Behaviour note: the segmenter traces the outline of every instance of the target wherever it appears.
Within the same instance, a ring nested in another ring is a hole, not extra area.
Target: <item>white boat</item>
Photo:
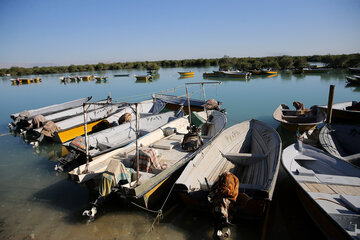
[[[100,131],[89,135],[85,138],[85,136],[81,136],[77,137],[71,141],[64,143],[63,145],[68,148],[69,153],[66,157],[58,159],[60,163],[57,167],[57,169],[62,170],[71,166],[73,169],[78,159],[85,159],[86,155],[86,147],[85,142],[87,138],[88,156],[91,159],[99,155],[127,145],[136,139],[136,119],[132,119],[131,121],[106,129]],[[147,134],[171,121],[183,116],[183,112],[181,110],[177,112],[172,111],[158,114],[145,114],[145,116],[140,116],[139,124],[140,126],[140,137],[141,137]]]
[[[226,172],[230,172],[239,178],[239,192],[245,193],[252,199],[257,199],[253,202],[257,206],[255,212],[246,208],[240,209],[241,215],[249,217],[261,217],[272,199],[280,164],[280,159],[282,147],[282,143],[279,134],[270,126],[258,120],[251,119],[232,126],[226,129],[207,146],[199,152],[196,156],[186,167],[176,182],[175,189],[186,203],[199,207],[207,207],[210,211],[210,206],[207,197],[211,188],[221,174]]]
[[[351,163],[360,167],[360,125],[338,124],[331,124],[330,126],[326,123],[321,130],[319,136],[319,140],[323,148],[329,153],[335,157]]]
[[[56,122],[50,131],[46,129],[46,124],[43,128],[33,129],[41,135],[45,135],[49,140],[62,143],[69,141],[78,136],[85,134],[84,125],[84,115],[78,115],[61,121]],[[132,118],[135,118],[133,111],[131,106],[115,105],[110,103],[104,105],[100,108],[87,112],[86,116],[87,122],[87,129],[88,133],[100,126],[107,127],[113,126],[113,123],[118,121],[121,116],[126,113],[132,114]],[[153,108],[154,104],[153,100],[146,100],[138,104],[140,113],[150,113],[150,111],[154,109],[160,111],[162,108],[157,109]],[[163,106],[163,102],[159,104]]]
[[[126,198],[141,200],[145,206],[150,198],[158,195],[153,193],[178,170],[186,165],[202,148],[206,146],[225,128],[226,122],[226,117],[224,113],[214,110],[213,111],[192,113],[193,118],[192,123],[196,123],[201,129],[200,135],[203,139],[203,143],[198,150],[190,152],[185,150],[181,147],[184,136],[188,131],[189,122],[187,117],[183,117],[170,122],[148,134],[138,139],[138,145],[142,149],[149,149],[154,152],[157,152],[157,166],[151,165],[149,169],[140,168],[139,173],[139,181],[123,183],[119,185],[118,193]],[[133,164],[133,160],[136,155],[136,141],[122,148],[100,155],[87,164],[82,165],[69,172],[70,176],[79,183],[87,181],[105,172],[109,164],[113,162],[121,163],[121,165],[128,169],[138,169]]]
[[[40,115],[46,116],[52,114],[82,106],[85,103],[91,100],[92,97],[87,97],[83,98],[67,102],[52,105],[36,109],[29,110],[25,110],[21,112],[12,114],[10,116],[14,121],[15,122],[9,124],[9,128],[11,124],[12,128],[13,127],[18,125],[19,123],[21,126],[21,122],[25,122],[24,125],[27,126],[35,116]]]
[[[295,184],[298,196],[308,214],[322,231],[328,239],[359,239],[360,235],[360,168],[326,153],[321,150],[301,143],[293,144],[283,150],[282,161],[282,165]]]

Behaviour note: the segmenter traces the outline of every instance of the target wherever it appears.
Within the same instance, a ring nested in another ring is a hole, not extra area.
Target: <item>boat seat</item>
[[[360,186],[360,179],[359,177],[345,176],[335,175],[319,174],[315,174],[316,178],[319,179],[321,183],[332,184],[344,185],[355,186]]]
[[[341,200],[348,206],[353,210],[358,213],[360,213],[360,196],[345,195],[341,194],[340,197]]]
[[[316,161],[317,159],[312,157],[300,154],[294,157],[295,162],[296,161]]]
[[[251,165],[264,160],[267,159],[267,155],[262,154],[244,153],[227,153],[221,155],[224,157],[235,164],[237,164],[245,166]]]
[[[304,176],[315,176],[315,172],[312,170],[307,169],[302,167],[300,167],[296,169],[296,173],[299,175]]]

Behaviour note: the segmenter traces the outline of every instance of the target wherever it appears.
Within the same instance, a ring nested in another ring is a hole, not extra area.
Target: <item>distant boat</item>
[[[332,105],[332,119],[331,117],[332,122],[339,122],[356,123],[360,123],[360,103],[356,101],[347,101],[349,102],[344,102],[336,103]],[[322,105],[324,106],[319,106],[320,109],[326,113],[327,113],[327,105]]]
[[[251,119],[232,126],[221,133],[187,165],[175,184],[175,189],[184,201],[191,206],[206,208],[211,211],[207,196],[209,195],[210,189],[221,174],[228,171],[234,174],[239,179],[239,190],[249,196],[253,205],[252,210],[247,208],[252,204],[246,204],[239,210],[238,214],[244,217],[258,218],[263,216],[269,206],[269,204],[272,199],[279,170],[282,147],[281,139],[278,133],[270,126],[258,120]]]
[[[322,146],[326,151],[335,157],[351,163],[360,167],[360,125],[340,124],[331,124],[330,126],[326,124],[321,130],[319,135],[319,139]]]
[[[203,72],[203,77],[214,77],[219,76],[214,72],[205,72],[204,74]]]
[[[187,72],[177,72],[179,73],[181,77],[186,76],[190,76],[194,75],[194,72],[193,71],[189,71]]]
[[[302,132],[310,129],[315,127],[319,124],[324,122],[326,118],[326,114],[322,111],[316,106],[304,113],[298,110],[290,110],[288,106],[284,104],[280,104],[273,114],[273,118],[279,122],[280,122],[283,127],[291,131],[298,131]]]
[[[261,71],[262,74],[267,74],[271,75],[274,74],[278,74],[278,71],[275,70],[263,69]]]
[[[145,81],[153,79],[152,78],[152,76],[150,75],[134,75],[137,81],[138,80],[145,80]]]
[[[123,77],[128,76],[131,74],[114,74],[114,77]]]
[[[81,77],[83,81],[87,81],[94,80],[94,75],[86,75],[88,76],[83,76]]]
[[[319,67],[321,68],[303,68],[303,72],[306,73],[325,73],[330,71],[331,70],[333,69],[331,68]]]
[[[224,75],[227,77],[234,77],[243,78],[247,78],[251,76],[251,73],[247,72],[235,71],[224,71]]]
[[[350,67],[348,68],[349,72],[354,73],[360,73],[360,67]]]
[[[109,79],[109,77],[105,76],[94,76],[94,78],[98,81],[105,81]]]
[[[255,75],[259,75],[263,72],[262,71],[257,69],[252,69],[254,70],[250,70],[248,71]]]
[[[360,216],[360,168],[342,160],[332,156],[317,148],[312,147],[308,145],[299,143],[291,145],[284,150],[282,156],[282,165],[294,184],[298,198],[301,202],[307,212],[314,222],[328,239],[359,239],[360,227],[359,228]]]
[[[24,78],[10,79],[10,81],[11,81],[13,85],[19,85],[26,84],[37,83],[42,82],[42,78],[38,77],[34,78]]]

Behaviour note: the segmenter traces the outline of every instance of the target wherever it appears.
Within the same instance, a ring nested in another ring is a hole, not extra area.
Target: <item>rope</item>
[[[155,226],[155,223],[160,221],[160,219],[163,219],[163,209],[166,203],[170,196],[175,185],[175,183],[174,183],[171,188],[165,200],[160,209],[156,211],[157,210],[152,210],[144,207],[135,203],[136,202],[130,202],[131,204],[151,213],[157,213],[157,215],[154,220],[148,232],[150,232],[155,229],[154,224]]]
[[[316,198],[313,200],[321,200],[328,201],[333,203],[344,207],[347,208],[346,206],[340,203],[329,199],[321,198]]]
[[[12,133],[2,133],[4,134],[0,134],[0,137],[10,135]]]

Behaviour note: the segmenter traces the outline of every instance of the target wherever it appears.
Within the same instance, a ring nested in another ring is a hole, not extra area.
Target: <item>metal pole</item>
[[[326,122],[327,124],[331,124],[332,112],[332,108],[334,97],[334,95],[335,85],[330,85],[329,94],[328,102],[327,113],[327,117]]]
[[[187,85],[186,87],[186,92],[187,96],[188,108],[189,121],[190,127],[191,125],[191,109],[189,95]]]
[[[207,116],[206,120],[208,120],[208,112],[206,108],[206,98],[204,86],[204,83],[201,83],[202,89],[204,100],[204,105],[205,103],[204,108],[205,113],[206,111],[206,116]]]
[[[139,183],[139,153],[138,144],[139,128],[139,118],[138,103],[136,103],[136,155],[137,171],[137,186]]]
[[[83,106],[84,118],[84,125],[85,137],[85,141],[86,157],[86,165],[85,172],[89,171],[88,170],[89,157],[88,150],[88,145],[87,128],[87,122],[86,118],[87,120],[86,109],[86,105],[84,102]]]

